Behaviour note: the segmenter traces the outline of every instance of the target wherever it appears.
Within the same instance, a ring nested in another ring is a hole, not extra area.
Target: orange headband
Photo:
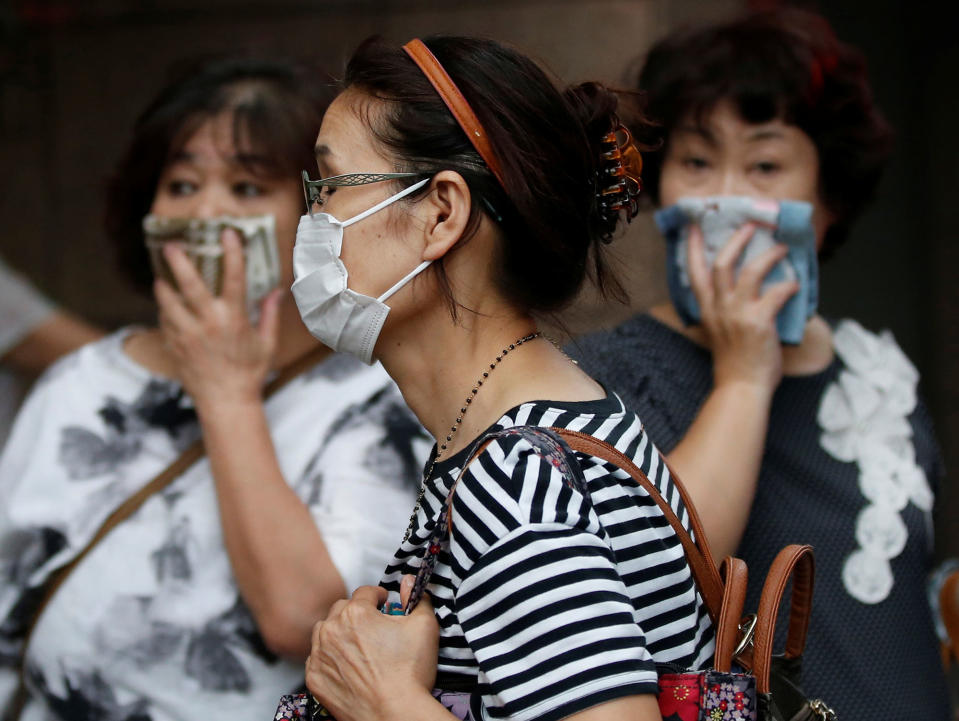
[[[435,89],[491,172],[505,190],[506,186],[501,168],[487,134],[466,99],[437,59],[420,39],[414,38],[404,45],[403,49],[417,65]]]

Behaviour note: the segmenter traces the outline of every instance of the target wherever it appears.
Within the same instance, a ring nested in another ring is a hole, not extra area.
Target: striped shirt
[[[714,643],[712,627],[677,538],[653,500],[625,472],[592,456],[577,453],[589,491],[589,499],[569,486],[555,468],[536,454],[528,440],[512,435],[495,439],[464,473],[453,496],[451,542],[440,553],[428,588],[441,629],[438,670],[476,680],[470,709],[474,719],[560,719],[613,698],[657,692],[656,663],[670,663],[687,668],[701,668],[711,661]],[[646,435],[638,417],[613,394],[601,400],[581,402],[530,402],[510,410],[490,430],[521,425],[552,426],[584,432],[606,441],[634,460],[672,505],[685,526],[689,519],[658,451]],[[415,573],[449,490],[470,454],[468,449],[435,464],[409,536],[388,567],[382,585],[397,592],[402,574]]]

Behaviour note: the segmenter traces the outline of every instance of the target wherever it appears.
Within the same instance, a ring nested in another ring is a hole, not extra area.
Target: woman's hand
[[[744,265],[736,277],[736,266],[755,230],[755,225],[747,224],[735,232],[728,243],[720,250],[711,269],[707,265],[701,229],[697,226],[690,230],[688,246],[688,264],[691,287],[701,310],[701,323],[713,356],[714,387],[744,383],[771,395],[782,377],[782,351],[776,328],[776,316],[786,303],[799,289],[799,284],[791,280],[777,283],[760,292],[763,280],[776,264],[786,256],[788,247],[778,243]]]
[[[182,250],[173,243],[165,245],[163,252],[180,289],[179,294],[161,279],[155,282],[155,293],[159,306],[160,326],[184,387],[199,408],[209,402],[257,402],[277,344],[280,290],[273,291],[263,302],[259,327],[252,327],[247,315],[244,262],[240,238],[234,229],[223,231],[224,271],[222,294],[218,297],[212,294]]]
[[[386,589],[367,586],[356,589],[351,600],[336,602],[325,620],[314,626],[311,653],[306,663],[306,684],[311,693],[340,721],[365,721],[400,718],[427,699],[438,711],[443,711],[430,694],[435,681],[438,654],[439,628],[428,596],[424,596],[414,611],[407,616],[384,615],[379,609],[387,599]],[[413,576],[405,576],[401,585],[401,596],[404,607],[412,587]]]

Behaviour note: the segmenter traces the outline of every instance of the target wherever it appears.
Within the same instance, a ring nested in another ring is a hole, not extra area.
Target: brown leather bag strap
[[[949,641],[942,644],[943,662],[945,668],[949,669],[952,663],[953,658],[959,658],[959,570],[955,570],[948,575],[940,588],[938,597],[940,616],[947,633]]]
[[[695,534],[695,541],[691,536],[671,506],[641,469],[630,459],[611,445],[590,435],[554,427],[550,429],[559,434],[573,450],[597,457],[624,470],[645,490],[661,510],[682,544],[696,584],[714,624],[718,626],[722,613],[724,585],[711,555],[703,528],[691,499],[677,476],[669,469],[672,480],[683,502],[689,517],[690,526]]]
[[[775,628],[781,601],[789,581],[793,581],[789,622],[785,653],[786,658],[795,658],[803,654],[812,606],[814,579],[814,558],[812,546],[793,544],[782,549],[772,563],[762,590],[754,639],[753,666],[757,682],[757,692],[769,694],[770,690],[770,676]]]
[[[33,631],[47,606],[57,591],[72,572],[100,542],[107,535],[117,526],[136,512],[149,498],[163,489],[205,455],[205,448],[201,438],[185,449],[171,464],[113,511],[104,521],[88,542],[71,561],[54,571],[44,583],[42,600],[34,612],[26,632],[22,652],[26,653]],[[322,346],[305,354],[286,366],[264,387],[263,398],[268,398],[305,370],[316,363],[329,350]]]
[[[721,672],[730,672],[734,653],[741,639],[740,622],[743,616],[748,580],[747,566],[742,559],[728,556],[724,560],[720,570],[725,585],[720,618],[716,630],[716,648],[714,656],[714,669]]]

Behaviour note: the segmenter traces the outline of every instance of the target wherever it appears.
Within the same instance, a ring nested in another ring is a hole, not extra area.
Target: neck
[[[439,445],[446,443],[447,449],[439,454],[444,459],[467,446],[476,436],[498,420],[511,407],[530,400],[587,400],[603,397],[602,389],[584,374],[547,340],[536,338],[516,347],[504,357],[501,352],[536,330],[535,323],[529,315],[501,311],[476,313],[461,310],[459,321],[453,322],[445,305],[441,304],[427,319],[421,314],[408,326],[391,330],[378,344],[378,355],[387,371],[397,383],[407,403]],[[469,395],[473,402],[464,402]]]
[[[788,376],[810,375],[824,370],[833,361],[832,334],[827,323],[818,315],[814,315],[807,323],[801,343],[796,346],[782,345],[783,375]],[[701,325],[686,326],[671,304],[665,303],[653,307],[647,312],[659,321],[680,333],[696,344],[711,349],[710,340]]]

